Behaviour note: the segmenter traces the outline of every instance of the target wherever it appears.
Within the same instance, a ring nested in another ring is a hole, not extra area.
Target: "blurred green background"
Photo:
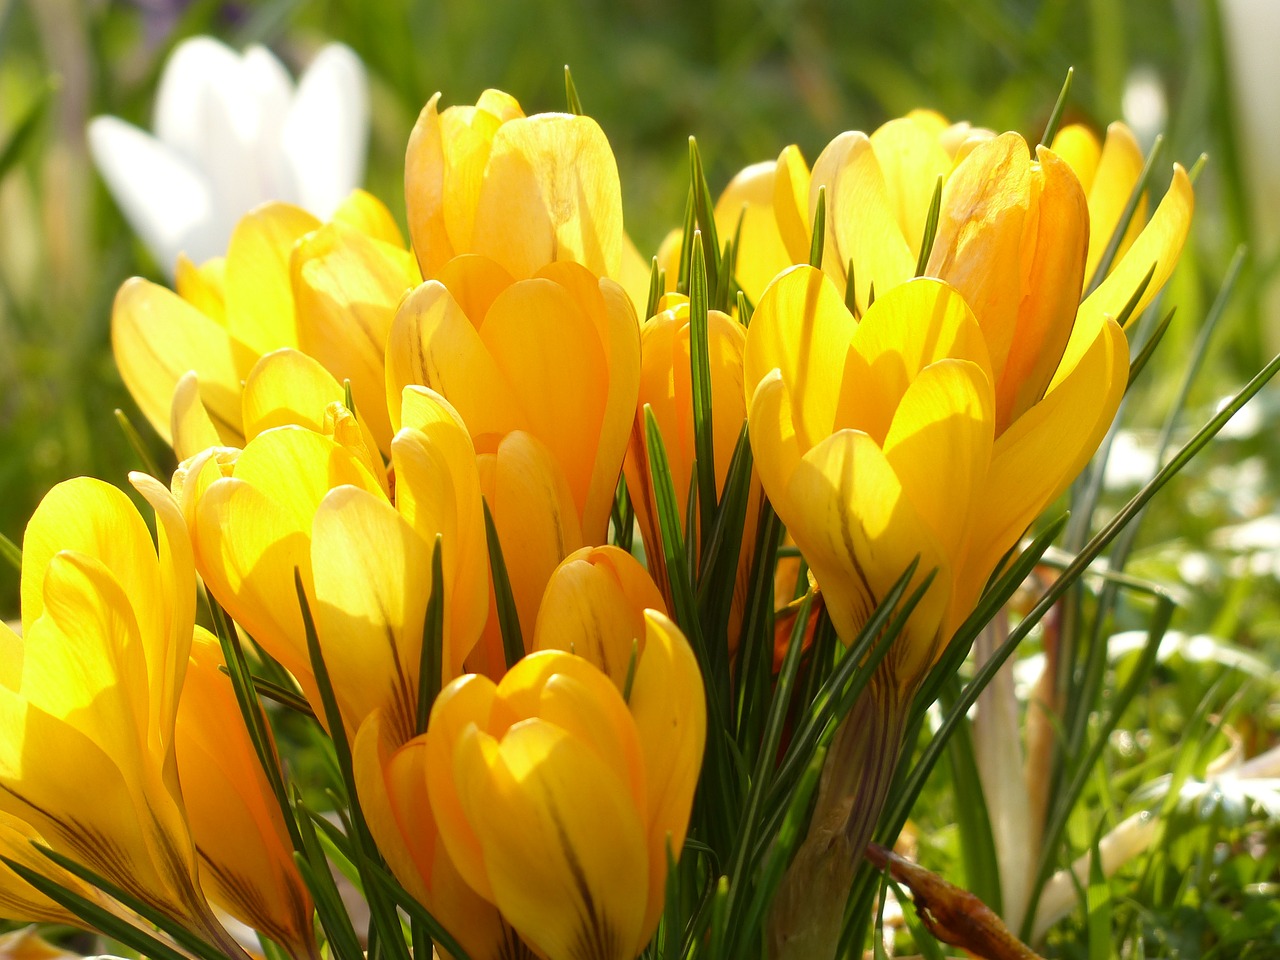
[[[128,229],[89,162],[83,133],[89,117],[109,112],[146,127],[159,70],[173,44],[192,33],[211,33],[236,46],[265,42],[296,72],[327,39],[342,39],[362,56],[370,73],[373,123],[367,183],[403,220],[401,176],[404,142],[421,105],[438,89],[446,103],[472,102],[487,85],[510,90],[529,111],[564,109],[563,64],[570,64],[586,110],[598,119],[611,139],[621,171],[629,231],[646,254],[682,215],[687,182],[687,136],[697,134],[714,191],[746,163],[769,158],[794,141],[811,162],[831,136],[848,128],[868,129],[920,105],[991,127],[1039,136],[1069,65],[1077,69],[1067,118],[1098,126],[1127,114],[1148,143],[1156,123],[1169,131],[1167,159],[1190,165],[1203,150],[1213,156],[1198,184],[1198,211],[1192,248],[1166,300],[1179,303],[1179,319],[1157,364],[1180,365],[1232,252],[1253,230],[1218,4],[1211,0],[1155,0],[1131,4],[1100,0],[901,0],[892,4],[804,0],[626,0],[619,2],[276,0],[260,3],[163,1],[0,0],[0,144],[7,144],[0,195],[0,532],[19,541],[26,518],[48,486],[74,474],[93,474],[118,483],[137,464],[111,413],[118,406],[131,414],[164,465],[168,455],[138,417],[116,374],[107,342],[111,297],[126,276],[160,274]],[[1249,268],[1191,402],[1194,409],[1227,392],[1261,364],[1265,348],[1256,269]],[[1137,427],[1157,424],[1171,379],[1157,368],[1128,412]],[[1189,528],[1176,514],[1152,539],[1204,535],[1231,519],[1217,505]],[[16,577],[0,579],[0,613],[16,615]],[[1274,504],[1274,481],[1266,480],[1261,511]],[[1246,458],[1229,449],[1226,464]]]

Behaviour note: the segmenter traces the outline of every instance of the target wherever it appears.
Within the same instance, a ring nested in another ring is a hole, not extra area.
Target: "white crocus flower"
[[[280,61],[263,47],[253,46],[240,55],[210,36],[188,39],[176,47],[164,70],[157,93],[153,135],[111,116],[96,117],[88,126],[88,142],[97,167],[128,220],[164,269],[172,274],[179,252],[198,263],[224,252],[236,221],[263,201],[280,200],[299,205],[325,220],[362,180],[368,132],[368,98],[364,65],[348,47],[334,43],[321,50],[295,85]]]

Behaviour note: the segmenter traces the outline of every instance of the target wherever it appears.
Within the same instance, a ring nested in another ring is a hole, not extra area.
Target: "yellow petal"
[[[700,771],[706,735],[706,704],[701,672],[687,640],[673,622],[656,610],[645,611],[646,637],[644,652],[637,665],[628,705],[636,726],[646,773],[650,883],[643,937],[651,935],[663,907],[668,843],[675,860],[679,860],[690,816],[694,794]]]
[[[950,616],[954,628],[978,594],[1001,556],[1016,543],[1033,520],[1070,485],[1104,438],[1127,385],[1128,349],[1123,331],[1108,319],[1087,351],[1069,375],[999,437],[993,449],[991,465],[972,524],[973,536],[963,563],[957,567],[957,607]]]
[[[318,432],[323,430],[326,410],[329,404],[345,399],[343,387],[317,360],[298,350],[283,348],[265,355],[257,362],[245,380],[242,403],[245,438],[250,440],[268,429],[288,425],[303,426]]]
[[[929,278],[918,278],[890,290],[877,300],[857,326],[845,362],[839,409],[835,419],[839,426],[853,426],[879,441],[887,435],[896,408],[912,381],[927,365],[949,358],[972,361],[991,379],[986,343],[982,331],[963,297],[948,285]]]
[[[446,594],[443,668],[445,680],[460,674],[464,660],[481,635],[489,611],[489,567],[478,470],[469,438],[458,422],[444,421],[422,425],[426,432],[405,427],[396,437],[392,446],[395,467],[397,508],[405,521],[430,551],[437,535],[441,535],[442,569]]]
[[[380,450],[388,453],[392,431],[386,408],[385,377],[385,355],[389,331],[401,298],[414,285],[416,270],[411,256],[398,247],[370,238],[354,229],[335,223],[322,227],[298,242],[292,256],[292,288],[298,324],[299,349],[320,361],[339,381],[350,380],[357,413],[368,424]]]
[[[1141,174],[1144,163],[1142,153],[1131,131],[1122,122],[1114,122],[1108,128],[1093,182],[1089,188],[1090,234],[1089,253],[1085,273],[1086,286],[1091,284],[1102,255],[1109,243]],[[1116,253],[1113,265],[1120,262],[1142,229],[1147,216],[1147,199],[1145,193],[1135,210],[1131,223]]]
[[[788,512],[778,511],[818,580],[837,633],[846,643],[852,641],[880,601],[918,556],[920,561],[913,588],[935,567],[940,572],[912,615],[886,662],[891,675],[902,687],[911,687],[932,663],[940,649],[940,626],[949,598],[949,564],[931,532],[907,498],[898,479],[877,444],[864,433],[842,429],[805,454],[790,481],[784,499]]]
[[[750,165],[735,175],[718,198],[714,215],[721,246],[738,237],[735,266],[735,275],[751,303],[756,302],[774,276],[792,263],[774,214],[775,174],[776,164],[773,160]]]
[[[468,674],[444,686],[433,704],[426,737],[425,771],[431,809],[439,825],[439,836],[458,872],[479,895],[492,902],[493,894],[485,864],[483,848],[470,823],[469,813],[455,777],[455,755],[464,732],[477,725],[484,730],[494,727],[500,732],[517,718],[498,701],[496,684],[487,677]]]
[[[1052,389],[1069,375],[1095,341],[1104,325],[1104,317],[1117,318],[1154,264],[1155,272],[1130,317],[1130,323],[1146,308],[1168,279],[1176,265],[1189,229],[1194,206],[1194,196],[1189,178],[1181,166],[1175,164],[1173,177],[1169,188],[1153,216],[1121,261],[1101,284],[1081,303],[1071,337],[1050,387]]]
[[[1055,136],[1050,146],[1051,151],[1069,165],[1087,194],[1090,191],[1095,179],[1101,152],[1101,146],[1091,130],[1083,124],[1070,124],[1062,127]]]
[[[783,380],[781,371],[776,369],[767,374],[756,389],[749,410],[749,437],[756,466],[763,488],[780,515],[786,510],[787,485],[807,447],[803,448],[795,427],[790,390]]]
[[[431,549],[383,497],[350,487],[340,487],[329,492],[316,510],[311,539],[311,562],[314,584],[316,628],[344,718],[352,735],[374,709],[381,709],[394,732],[404,741],[412,736],[416,716],[424,618],[431,584]]]
[[[175,273],[175,289],[179,296],[190,303],[198,310],[225,328],[225,257],[212,258],[198,267],[183,253],[179,253]]]
[[[495,454],[482,454],[479,458],[481,485],[492,514],[510,581],[525,644],[532,644],[537,615],[547,583],[557,565],[568,555],[583,545],[583,537],[568,484],[548,448],[530,434],[518,431],[503,438]],[[469,667],[498,677],[506,670],[497,624],[492,615],[485,637],[468,662]]]
[[[523,938],[551,957],[582,955],[606,960],[630,960],[641,949],[649,882],[644,827],[622,786],[590,748],[550,723],[534,719],[516,726],[498,743],[473,728],[463,734],[454,765],[473,824],[482,845],[496,904]]]
[[[545,264],[559,260],[577,261],[598,276],[619,276],[622,250],[622,207],[617,167],[607,139],[595,120],[584,116],[542,115],[505,122],[494,135],[482,192],[475,210],[475,230],[471,250],[495,259],[517,278],[528,277]]]
[[[121,286],[113,306],[111,335],[113,352],[124,383],[150,423],[167,442],[171,440],[170,419],[172,395],[179,379],[189,370],[196,370],[200,379],[201,398],[225,443],[235,443],[240,433],[239,401],[240,379],[233,359],[231,342],[225,329],[169,290],[136,277]]]
[[[810,171],[798,147],[790,144],[780,154],[776,163],[775,171],[773,205],[778,230],[786,248],[789,263],[807,262],[811,240],[808,201],[810,186]]]
[[[436,267],[448,260],[454,253],[444,222],[442,207],[443,202],[444,154],[437,109],[440,93],[435,93],[424,107],[410,135],[405,157],[405,196],[411,242],[424,278],[431,278]]]
[[[174,389],[171,412],[171,433],[175,455],[180,460],[185,460],[207,448],[222,445],[223,441],[200,397],[198,375],[192,370],[182,375]]]
[[[263,205],[241,219],[232,234],[226,260],[226,305],[228,330],[232,338],[236,364],[242,376],[246,375],[261,355],[282,347],[298,347],[298,340],[289,267],[294,242],[321,225],[315,217],[298,207],[276,202]]]
[[[973,362],[949,359],[930,364],[911,382],[898,407],[884,443],[884,455],[921,520],[928,526],[944,556],[955,558],[966,534],[975,498],[984,484],[992,450],[994,410],[990,385],[981,369]]]
[[[845,356],[857,325],[832,281],[822,272],[803,264],[780,275],[761,298],[747,332],[744,359],[744,389],[749,395],[772,369],[778,368],[792,398],[792,418],[802,450],[806,450],[832,431],[837,413]]]
[[[621,266],[618,280],[626,291],[638,317],[647,308],[651,275],[651,262],[642,255],[628,234],[624,233]]]
[[[404,241],[394,217],[384,203],[372,194],[362,189],[354,189],[333,213],[332,222],[353,228],[372,239],[404,250]]]
[[[930,206],[938,178],[948,176],[952,167],[952,160],[939,142],[940,130],[936,119],[915,115],[891,120],[877,129],[869,138],[883,179],[885,194],[910,254],[918,258]],[[878,280],[876,286],[878,290],[888,289]],[[864,211],[860,216],[869,217],[872,211]]]

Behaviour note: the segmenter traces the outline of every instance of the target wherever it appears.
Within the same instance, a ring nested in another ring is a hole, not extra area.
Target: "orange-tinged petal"
[[[928,526],[944,556],[955,557],[966,535],[975,499],[984,485],[994,438],[991,386],[982,370],[970,361],[947,359],[926,366],[911,383],[898,406],[884,444],[884,454],[920,518]]]
[[[516,726],[499,743],[473,727],[461,736],[454,767],[473,827],[482,845],[496,905],[521,936],[545,954],[553,957],[589,956],[603,960],[630,960],[641,948],[649,885],[645,829],[625,790],[593,750],[552,724],[533,718]]]
[[[186,813],[201,862],[201,884],[213,901],[240,920],[284,946],[294,956],[305,956],[315,951],[311,919],[312,903],[296,867],[286,826],[246,730],[233,691],[220,669],[223,660],[218,640],[197,627],[177,718],[176,747]]]
[[[200,378],[201,398],[225,443],[235,443],[240,434],[239,400],[240,378],[233,359],[232,344],[224,328],[171,291],[139,277],[127,281],[116,295],[112,315],[112,348],[122,379],[149,422],[166,441],[171,441],[170,417],[172,396],[179,379],[189,370],[196,370]]]
[[[222,445],[223,441],[200,396],[198,375],[193,369],[182,375],[175,386],[172,401],[170,431],[175,456],[180,460],[185,460],[209,447]]]
[[[401,299],[415,283],[416,268],[411,256],[400,248],[369,237],[352,228],[334,222],[315,231],[299,241],[293,250],[291,272],[300,350],[319,360],[338,380],[349,380],[356,408],[383,452],[388,453],[392,432],[387,412],[385,386],[385,353],[391,325]]]
[[[293,246],[300,237],[321,225],[316,218],[298,207],[276,202],[263,205],[241,219],[232,234],[226,258],[226,305],[228,330],[231,335],[237,368],[245,376],[261,355],[282,347],[298,347],[298,338],[289,268]]]
[[[635,722],[646,773],[649,859],[650,867],[648,903],[643,932],[651,935],[663,908],[668,844],[675,860],[679,861],[701,766],[706,733],[705,696],[700,668],[686,639],[674,623],[655,609],[644,612],[646,627],[645,649],[637,664],[628,705]]]
[[[778,368],[791,396],[791,415],[802,450],[808,449],[831,432],[836,421],[845,355],[857,325],[832,281],[820,271],[802,264],[779,276],[762,297],[747,331],[744,361],[744,389],[750,394],[771,370]]]
[[[407,297],[396,314],[388,341],[386,373],[387,404],[392,428],[399,428],[403,387],[412,384],[424,385],[446,397],[463,416],[473,437],[498,436],[523,426],[522,410],[500,367],[495,363],[474,324],[445,286],[435,281],[426,281]]]
[[[538,612],[547,583],[559,562],[584,544],[576,509],[568,484],[548,448],[532,435],[517,430],[503,438],[494,454],[480,454],[478,461],[482,490],[492,513],[526,645],[532,642]],[[491,611],[485,635],[468,661],[469,668],[499,678],[506,669],[494,605]]]
[[[494,134],[484,181],[484,189],[474,207],[475,231],[470,250],[494,258],[516,278],[527,277],[549,262],[564,260],[579,262],[597,276],[619,276],[622,251],[622,213],[620,185],[613,152],[600,126],[590,117],[548,114],[506,121]]]
[[[624,232],[620,273],[617,279],[625,290],[638,317],[647,308],[651,276],[651,262],[642,255],[629,235]]]
[[[776,369],[765,376],[757,388],[749,409],[749,436],[755,463],[764,491],[776,508],[786,495],[787,485],[808,445],[803,446],[795,427],[790,389],[783,380],[781,371]]]
[[[493,259],[475,254],[460,254],[449,261],[440,268],[435,278],[446,287],[451,295],[475,327],[482,327],[490,307],[499,294],[515,281],[510,274]]]
[[[1067,165],[1044,147],[1037,147],[1039,169],[1032,174],[1039,195],[1024,238],[1023,281],[1024,298],[1018,309],[1006,360],[996,380],[996,428],[998,433],[1042,396],[1057,367],[1071,333],[1084,275],[1085,256],[1088,246],[1089,215],[1086,200],[1076,178]]]
[[[494,725],[500,732],[517,719],[497,701],[497,685],[487,677],[469,674],[446,685],[437,696],[432,708],[426,739],[426,779],[431,808],[439,825],[439,836],[458,872],[475,891],[492,902],[494,898],[485,864],[483,847],[469,823],[469,811],[455,778],[455,757],[461,739],[467,729],[476,726],[485,731]],[[499,716],[495,725],[493,715],[496,710]]]
[[[594,664],[611,678],[620,692],[624,688],[633,651],[642,652],[645,638],[644,611],[649,608],[666,612],[666,605],[654,582],[642,565],[633,556],[613,546],[582,548],[569,555],[554,571],[546,587],[536,621],[532,650],[557,649],[574,653]]]
[[[441,94],[435,93],[423,108],[408,141],[405,163],[405,192],[410,238],[424,278],[432,277],[435,269],[453,256],[454,252],[443,218],[444,176],[444,150],[437,107]]]
[[[610,388],[608,355],[589,305],[580,304],[563,285],[546,279],[533,279],[516,283],[501,294],[491,308],[479,336],[526,419],[527,429],[546,445],[562,469],[587,532],[586,511],[597,461],[596,448],[601,435]],[[436,388],[452,402],[477,438],[482,426],[473,422],[468,408],[447,389]],[[620,469],[625,440],[625,427],[613,466]]]

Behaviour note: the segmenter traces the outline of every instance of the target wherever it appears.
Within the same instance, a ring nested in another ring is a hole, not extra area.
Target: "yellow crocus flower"
[[[488,570],[477,467],[470,439],[456,412],[438,395],[413,386],[405,391],[397,414],[403,425],[391,443],[395,488],[393,502],[348,414],[339,406],[332,436],[297,426],[274,427],[258,434],[232,458],[210,449],[183,466],[175,478],[193,534],[197,565],[211,592],[243,628],[297,678],[314,705],[315,688],[294,581],[294,568],[300,570],[343,716],[353,734],[371,711],[383,706],[398,731],[412,730],[423,625],[431,578],[431,556],[437,533],[441,536],[445,594],[444,676],[457,676],[483,625],[488,603]]]
[[[1114,321],[1106,320],[1093,344],[1043,400],[997,437],[993,367],[983,328],[959,294],[942,282],[921,278],[888,290],[858,323],[848,311],[835,285],[820,272],[802,265],[779,277],[758,306],[747,338],[746,365],[752,443],[764,489],[813,570],[839,634],[849,641],[916,554],[921,555],[920,576],[937,567],[937,578],[887,662],[903,689],[909,689],[932,663],[946,638],[972,606],[992,569],[1040,511],[1068,485],[1104,436],[1128,380],[1125,337]]]
[[[100,481],[82,477],[59,484],[41,501],[25,533],[21,584],[23,627],[21,640],[5,626],[6,668],[0,690],[0,810],[31,827],[46,843],[235,956],[243,954],[211,913],[198,884],[196,851],[185,819],[175,754],[175,717],[193,631],[195,586],[191,549],[179,509],[160,483],[136,473],[130,479],[156,511],[159,545],[154,546],[146,525],[124,493]]]
[[[680,855],[705,739],[705,708],[701,677],[692,652],[674,624],[656,611],[647,611],[645,644],[627,702],[609,677],[585,659],[557,650],[539,651],[520,660],[497,684],[482,676],[461,677],[442,691],[434,706],[426,738],[425,769],[429,796],[444,845],[463,880],[497,909],[522,938],[550,960],[587,956],[608,960],[632,960],[649,940],[662,910],[668,849]]]
[[[220,643],[211,634],[197,626],[176,720],[175,739],[179,777],[191,832],[199,858],[201,884],[211,902],[275,942],[296,958],[313,958],[318,955],[312,925],[313,903],[293,860],[293,850],[285,822],[248,735],[232,687],[220,669],[223,661]]]
[[[478,453],[493,452],[506,434],[519,430],[530,433],[548,449],[567,481],[585,542],[604,543],[612,500],[626,446],[638,392],[640,357],[638,322],[626,292],[611,279],[599,279],[577,263],[549,263],[528,280],[515,280],[497,263],[474,255],[452,260],[436,280],[427,281],[406,298],[397,315],[388,344],[387,397],[393,426],[398,423],[398,399],[404,386],[417,383],[439,392],[456,408],[470,431]]]
[[[621,279],[624,247],[620,182],[614,157],[605,134],[591,117],[544,113],[527,118],[516,100],[504,92],[486,89],[475,106],[455,106],[439,111],[437,93],[424,107],[410,137],[405,160],[405,192],[411,238],[424,278],[434,278],[453,257],[474,252],[496,261],[516,279],[527,279],[552,261],[576,261],[596,275]]]
[[[662,310],[642,325],[640,393],[625,466],[627,485],[644,541],[646,558],[659,584],[667,584],[654,492],[649,473],[644,407],[649,406],[662,434],[683,530],[690,486],[695,476],[695,448],[690,354],[689,302],[683,295],[667,294],[661,303]],[[743,357],[747,329],[732,317],[713,309],[708,315],[708,349],[711,384],[713,444],[717,495],[722,495],[730,464],[747,414],[743,383]],[[749,583],[759,508],[760,489],[754,470],[740,549],[734,595],[727,635],[731,649],[736,646]]]
[[[245,438],[240,416],[241,384],[262,355],[281,348],[311,350],[338,380],[350,379],[357,405],[367,407],[368,423],[384,453],[392,435],[382,409],[382,350],[394,310],[404,292],[419,282],[418,270],[384,204],[363,191],[355,191],[326,225],[297,207],[278,202],[266,204],[243,217],[233,233],[226,255],[198,267],[181,258],[174,291],[137,277],[126,282],[116,296],[112,318],[112,348],[123,380],[146,418],[166,441],[173,442],[180,414],[175,393],[184,374],[196,371],[196,395],[221,443],[239,446]],[[190,413],[192,397],[188,392],[182,412]]]

